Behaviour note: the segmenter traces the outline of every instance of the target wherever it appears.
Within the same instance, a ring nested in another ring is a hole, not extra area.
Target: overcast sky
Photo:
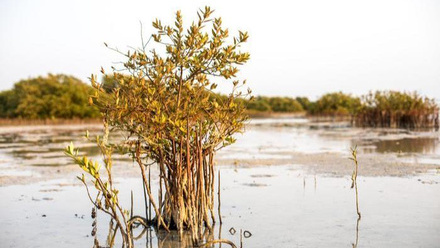
[[[143,34],[152,34],[151,21],[158,17],[164,23],[173,23],[175,11],[181,9],[185,20],[189,22],[196,19],[196,9],[209,5],[216,10],[214,15],[222,17],[224,23],[234,34],[237,29],[249,31],[250,36],[249,42],[244,48],[251,53],[251,60],[240,73],[240,78],[246,78],[254,93],[262,95],[297,96],[302,95],[314,98],[329,91],[342,91],[358,95],[366,93],[370,90],[416,90],[423,94],[440,99],[440,0],[357,1],[353,0],[292,1],[243,1],[233,0],[211,1],[173,1],[167,0],[153,1],[141,0],[117,1],[101,0],[97,1],[87,0],[64,1],[60,0],[0,0],[0,90],[8,89],[20,79],[51,73],[61,73],[73,75],[85,81],[91,73],[98,73],[101,66],[108,68],[115,62],[123,59],[103,46],[103,41],[125,50],[130,46],[140,46],[140,22],[144,23]]]

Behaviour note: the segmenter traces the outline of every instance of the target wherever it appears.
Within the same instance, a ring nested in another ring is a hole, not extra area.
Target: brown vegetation
[[[439,109],[434,100],[421,96],[416,93],[405,93],[394,91],[383,91],[385,92],[376,91],[375,93],[371,93],[362,97],[362,104],[356,116],[356,123],[361,126],[378,127],[389,127],[412,128],[425,128],[434,127],[438,128],[439,124]]]

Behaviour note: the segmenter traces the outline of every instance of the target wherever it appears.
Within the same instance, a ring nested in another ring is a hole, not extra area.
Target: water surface
[[[368,159],[378,157],[392,158],[402,166],[423,165],[440,165],[440,146],[439,133],[427,131],[420,132],[398,129],[368,129],[352,128],[344,124],[312,123],[305,119],[261,119],[251,121],[244,134],[237,135],[237,143],[217,153],[220,161],[250,160],[248,166],[233,166],[240,163],[228,162],[216,168],[222,175],[222,208],[223,224],[221,228],[217,225],[210,238],[226,238],[239,243],[239,234],[230,234],[230,228],[252,232],[252,237],[243,239],[244,247],[352,247],[358,234],[358,247],[437,247],[440,242],[440,167],[421,173],[390,177],[384,172],[379,176],[362,176],[358,179],[362,217],[356,234],[357,216],[355,210],[354,191],[350,188],[351,182],[349,173],[332,176],[332,167],[319,174],[307,169],[307,165],[294,163],[292,158],[299,155],[308,157],[319,166],[320,154],[329,154],[335,158],[343,157],[346,164],[350,147],[357,145],[360,155],[370,155]],[[72,166],[61,150],[72,141],[85,154],[99,159],[99,150],[83,138],[86,129],[92,136],[100,133],[100,126],[0,128],[0,178],[15,179],[10,183],[0,186],[0,222],[0,247],[78,247],[92,246],[94,239],[90,235],[92,221],[90,215],[91,206],[84,189],[75,178],[81,171]],[[143,216],[144,210],[142,188],[138,173],[116,176],[117,187],[121,190],[120,196],[125,208],[129,208],[130,189],[134,191],[135,199],[134,212]],[[187,247],[184,243],[177,243],[177,235],[151,232],[136,241],[137,247]],[[104,245],[108,228],[108,219],[100,213],[98,225],[98,239]],[[130,160],[116,157],[118,170],[135,170]],[[261,166],[261,160],[274,160],[273,166]],[[153,170],[153,187],[157,187],[157,170]],[[26,178],[38,179],[27,184]],[[55,172],[55,178],[46,176]],[[382,165],[372,163],[373,168]],[[63,169],[72,167],[72,171]]]

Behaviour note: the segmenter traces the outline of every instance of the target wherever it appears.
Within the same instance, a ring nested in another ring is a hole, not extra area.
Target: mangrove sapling
[[[139,167],[147,198],[155,217],[149,216],[149,220],[154,221],[157,228],[168,230],[173,229],[178,230],[181,236],[184,230],[190,231],[194,245],[198,245],[204,229],[211,230],[216,220],[214,213],[214,183],[215,179],[214,166],[214,159],[216,151],[235,142],[232,135],[242,130],[247,119],[243,102],[238,100],[250,97],[250,90],[243,94],[240,90],[245,83],[237,80],[231,82],[231,93],[226,97],[219,98],[215,91],[219,78],[224,83],[237,76],[238,66],[248,62],[250,54],[240,51],[240,46],[248,40],[247,32],[239,32],[238,36],[227,42],[229,31],[222,27],[222,18],[211,18],[213,11],[208,6],[197,13],[199,18],[185,32],[180,11],[176,12],[176,20],[173,26],[163,25],[158,19],[152,23],[157,32],[151,36],[155,43],[143,43],[141,48],[123,53],[116,49],[112,49],[126,56],[127,60],[121,69],[114,68],[111,76],[114,81],[111,91],[96,81],[96,77],[92,75],[91,82],[96,91],[91,100],[108,119],[109,124],[115,132],[121,132],[128,135],[122,144]],[[147,172],[151,161],[157,164],[159,171],[159,193],[152,192]],[[146,51],[147,44],[150,50]]]
[[[359,239],[359,225],[361,218],[361,214],[359,208],[359,200],[357,184],[358,167],[357,152],[357,146],[351,148],[351,157],[350,159],[354,161],[355,167],[353,171],[352,178],[352,183],[351,188],[355,188],[356,202],[356,209],[358,217],[357,219],[356,226],[356,232],[355,243],[352,244],[352,247],[355,248],[357,247]]]
[[[119,202],[118,193],[120,192],[113,186],[112,177],[112,155],[113,147],[108,144],[109,128],[106,121],[104,121],[104,136],[96,136],[96,145],[100,148],[105,166],[106,178],[102,177],[101,172],[101,166],[98,162],[90,160],[87,156],[79,156],[79,149],[75,149],[74,145],[72,144],[66,147],[65,154],[73,159],[73,161],[91,177],[91,182],[97,191],[96,197],[92,198],[90,190],[84,174],[80,177],[77,177],[83,184],[85,186],[89,200],[91,201],[94,207],[92,211],[92,217],[94,217],[94,228],[92,232],[92,236],[95,236],[96,232],[96,208],[110,216],[116,223],[116,230],[119,230],[122,236],[124,245],[127,247],[133,247],[132,241],[131,226],[132,221],[129,219],[128,210],[123,210]],[[87,131],[86,138],[90,138]]]
[[[356,204],[356,210],[358,215],[358,219],[362,218],[361,217],[361,214],[359,208],[359,202],[357,182],[358,168],[357,152],[357,148],[356,146],[352,148],[351,149],[351,156],[353,157],[349,158],[354,161],[355,166],[353,171],[351,179],[352,179],[352,183],[351,188],[354,188],[355,190]]]

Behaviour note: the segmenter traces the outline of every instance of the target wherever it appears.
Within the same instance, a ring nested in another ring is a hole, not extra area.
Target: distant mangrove
[[[439,109],[434,100],[421,96],[415,92],[410,93],[393,91],[378,91],[362,96],[361,100],[362,104],[357,112],[356,119],[356,123],[361,126],[376,127],[390,127],[411,128],[434,127],[438,128],[439,124]]]
[[[301,113],[309,116],[346,117],[350,119],[354,125],[365,127],[390,127],[409,128],[438,127],[439,123],[438,116],[439,108],[434,100],[420,95],[416,92],[382,91],[374,91],[359,97],[341,92],[328,93],[313,101],[306,97],[282,97],[256,96],[251,99],[235,98],[235,102],[243,105],[249,115],[254,117],[265,116],[269,117],[275,114],[294,114]],[[72,76],[60,74],[48,74],[50,75],[31,78],[17,82],[12,89],[0,92],[0,119],[50,120],[55,119],[94,119],[101,116],[96,106],[89,105],[89,96],[93,91],[91,86]],[[112,75],[104,75],[102,79],[103,91],[111,95],[119,83]],[[228,96],[213,92],[210,96],[224,101]]]
[[[50,75],[32,78],[19,81],[14,85],[13,89],[0,92],[0,118],[47,119],[51,119],[58,118],[62,119],[85,118],[98,118],[100,114],[97,108],[88,104],[89,95],[93,92],[92,87],[84,83],[80,80],[74,77],[61,74],[48,74]]]

